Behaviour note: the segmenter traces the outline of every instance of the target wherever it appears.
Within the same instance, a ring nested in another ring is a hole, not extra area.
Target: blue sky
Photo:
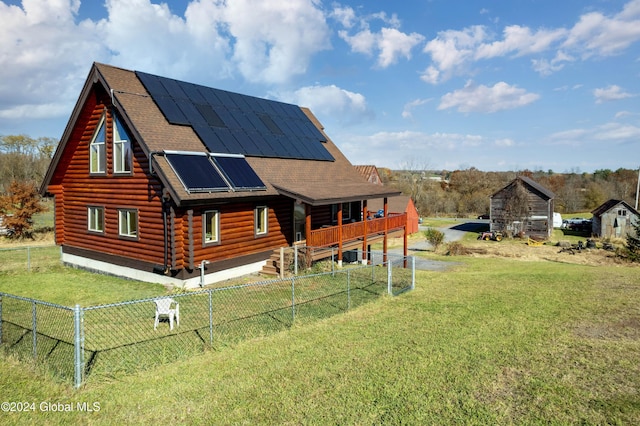
[[[487,171],[550,170],[558,172],[592,172],[596,170],[640,167],[640,0],[514,0],[470,1],[455,0],[351,1],[283,0],[279,2],[251,0],[174,0],[162,3],[154,0],[8,0],[0,1],[0,135],[22,134],[60,138],[93,61],[310,107],[325,127],[326,131],[353,164],[374,164],[380,167],[453,170],[473,167]]]

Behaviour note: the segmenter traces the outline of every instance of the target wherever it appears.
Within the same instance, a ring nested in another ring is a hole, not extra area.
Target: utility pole
[[[635,204],[635,209],[637,212],[638,206],[638,198],[640,191],[640,167],[639,169],[638,176],[638,180],[636,193]]]

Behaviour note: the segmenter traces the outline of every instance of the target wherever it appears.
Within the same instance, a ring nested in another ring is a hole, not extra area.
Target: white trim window
[[[131,143],[129,136],[119,119],[114,114],[113,139],[113,158],[114,162],[113,163],[114,173],[131,173],[131,160],[132,156]]]
[[[121,237],[136,238],[138,237],[138,211],[131,209],[122,209],[118,210],[119,226],[119,234]]]
[[[105,116],[103,115],[95,132],[89,147],[90,154],[89,164],[90,162],[90,173],[95,174],[102,174],[106,172],[106,133]]]
[[[254,216],[255,230],[254,228],[255,235],[266,235],[268,231],[268,207],[264,206],[257,206],[254,211]]]
[[[204,244],[210,244],[219,243],[220,241],[219,231],[220,227],[220,211],[215,210],[204,212],[203,219],[203,238]]]
[[[104,233],[104,207],[93,206],[89,206],[87,209],[88,222],[87,227],[88,231],[99,233]]]

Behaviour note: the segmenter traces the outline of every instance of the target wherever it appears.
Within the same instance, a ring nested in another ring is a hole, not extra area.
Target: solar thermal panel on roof
[[[166,153],[165,157],[188,192],[211,192],[228,191],[230,188],[224,179],[216,169],[207,155],[191,155]]]
[[[213,155],[214,160],[224,174],[225,174],[235,190],[263,190],[267,188],[262,181],[243,157],[231,156],[225,156]]]

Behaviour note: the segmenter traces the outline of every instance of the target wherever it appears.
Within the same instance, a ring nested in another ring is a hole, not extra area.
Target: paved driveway
[[[468,232],[477,232],[478,228],[485,224],[488,230],[488,220],[476,220],[463,221],[459,224],[453,225],[447,228],[437,228],[445,234],[444,243],[461,240]],[[416,269],[423,270],[430,270],[443,271],[452,266],[459,265],[455,262],[447,262],[431,260],[416,256]],[[409,255],[422,251],[433,251],[432,245],[422,238],[420,241],[411,242],[408,248]],[[395,248],[392,252],[402,253],[402,248]],[[419,226],[420,233],[428,228],[424,226]]]

